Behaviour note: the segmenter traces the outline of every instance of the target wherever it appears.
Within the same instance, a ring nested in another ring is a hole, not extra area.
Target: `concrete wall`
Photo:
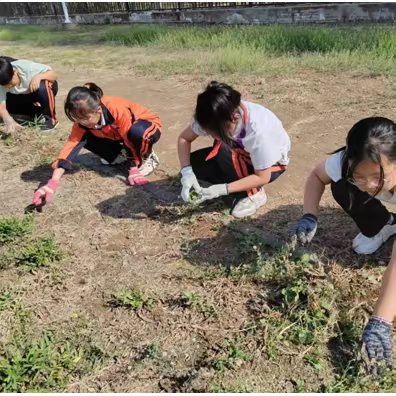
[[[270,24],[319,23],[362,22],[387,22],[396,21],[396,3],[359,3],[349,4],[335,3],[331,5],[322,5],[318,3],[314,5],[306,5],[267,7],[212,9],[173,11],[153,11],[130,13],[79,14],[70,16],[73,23],[80,24],[118,24],[151,23],[222,24]],[[63,22],[63,18],[59,16],[25,17],[0,17],[0,24],[58,24]]]

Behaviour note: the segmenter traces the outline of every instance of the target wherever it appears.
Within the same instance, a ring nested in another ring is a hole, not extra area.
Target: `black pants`
[[[74,154],[70,160],[73,161],[82,147],[111,163],[117,158],[124,147],[131,167],[135,166],[139,167],[142,163],[144,159],[148,158],[152,151],[153,145],[159,140],[161,133],[159,129],[152,123],[144,120],[141,120],[132,125],[127,135],[129,141],[133,147],[131,150],[122,140],[114,140],[98,137],[89,132],[84,135],[81,146]]]
[[[331,189],[333,196],[336,201],[342,208],[354,221],[363,235],[370,238],[376,235],[388,222],[390,218],[390,213],[382,203],[377,199],[372,197],[367,193],[360,190],[355,186],[343,179],[339,181],[331,184]]]
[[[216,155],[207,160],[207,158],[214,148],[210,147],[204,148],[191,153],[190,162],[197,179],[208,182],[212,184],[231,183],[255,173],[255,171],[248,153],[244,150],[240,148],[236,148],[232,149],[223,144],[221,144]],[[276,180],[286,170],[286,166],[281,166],[275,165],[272,169],[270,183]],[[252,190],[229,194],[236,198],[244,198],[257,192],[257,188]]]
[[[39,117],[42,115],[45,117],[46,123],[51,123],[53,126],[56,122],[55,101],[55,97],[58,91],[58,85],[57,80],[53,83],[47,80],[41,80],[39,89],[37,91],[27,94],[17,94],[7,93],[6,100],[6,105],[7,111],[11,114],[17,114],[26,115],[32,117]]]

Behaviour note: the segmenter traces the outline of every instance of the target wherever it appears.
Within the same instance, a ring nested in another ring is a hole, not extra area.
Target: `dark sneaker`
[[[51,131],[56,128],[59,124],[59,122],[55,122],[55,124],[52,123],[52,121],[48,122],[47,120],[43,125],[40,126],[40,131],[44,131],[46,132]]]

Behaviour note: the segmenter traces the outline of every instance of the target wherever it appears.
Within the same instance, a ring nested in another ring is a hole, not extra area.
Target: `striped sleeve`
[[[87,141],[84,138],[85,130],[80,127],[76,122],[73,126],[72,131],[65,146],[61,151],[58,157],[52,165],[52,169],[63,168],[66,170],[70,170],[72,167],[72,163],[76,158],[81,149],[83,148]]]

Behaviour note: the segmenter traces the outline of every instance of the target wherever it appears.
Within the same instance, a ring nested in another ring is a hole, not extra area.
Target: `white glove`
[[[229,194],[228,189],[228,184],[224,183],[226,184],[216,184],[211,186],[207,188],[202,188],[202,189],[199,194],[200,196],[196,203],[199,204],[205,201],[220,197],[221,196],[227,195]]]
[[[193,171],[191,166],[187,166],[181,169],[182,179],[181,177],[182,189],[181,196],[185,203],[190,201],[190,197],[189,196],[191,188],[193,187],[196,192],[200,193],[202,189],[198,182],[198,181]]]

